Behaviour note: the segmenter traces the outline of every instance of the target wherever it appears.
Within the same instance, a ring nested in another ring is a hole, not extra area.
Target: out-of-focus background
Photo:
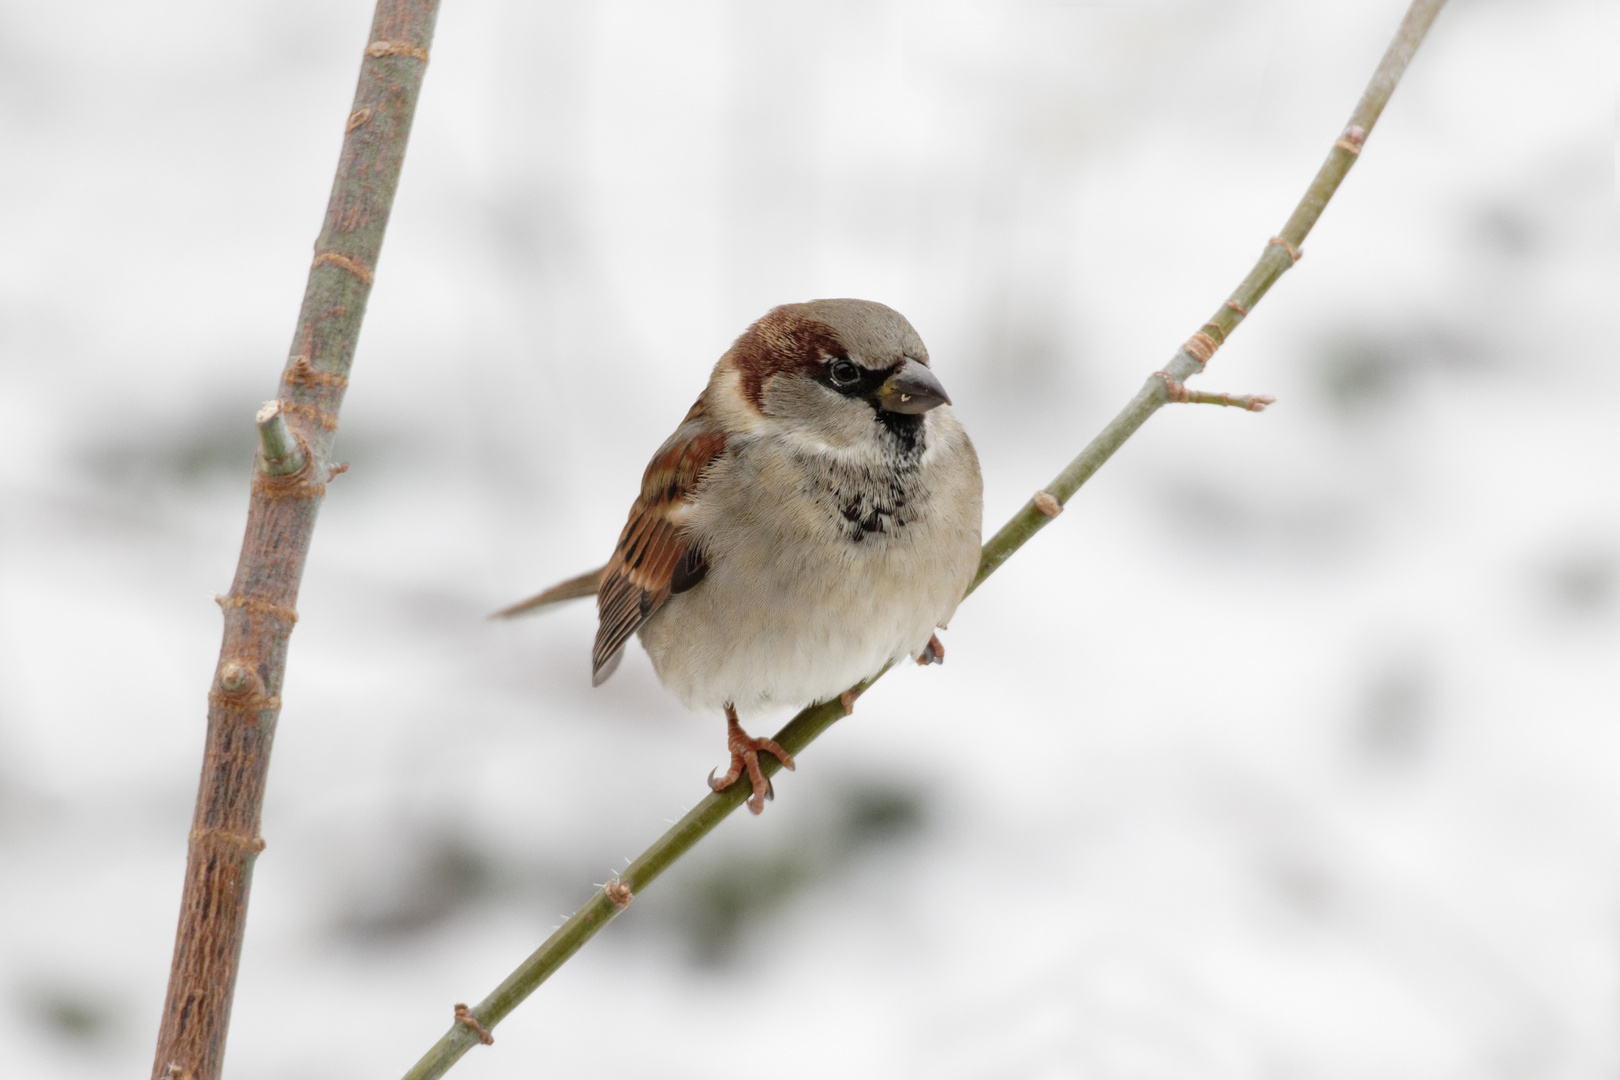
[[[1620,460],[1613,0],[1458,0],[1444,13],[1298,268],[1284,279],[1196,385],[1278,396],[1264,416],[1204,407],[1167,408],[954,620],[945,667],[895,672],[783,779],[763,818],[734,817],[528,1002],[456,1075],[1095,1078],[1610,1077],[1620,1065]],[[827,295],[882,299],[914,321],[982,454],[990,530],[1054,474],[1228,294],[1319,166],[1399,19],[1402,0],[1066,3],[580,3],[461,0],[446,4],[337,444],[352,470],[330,487],[299,607],[227,1063],[239,1080],[396,1076],[593,890],[698,797],[724,750],[721,718],[689,715],[662,693],[638,648],[605,689],[588,687],[589,605],[499,625],[486,612],[606,557],[644,466],[735,334],[772,304]],[[272,394],[288,343],[371,15],[366,1],[6,3],[0,10],[0,1035],[11,1076],[125,1078],[148,1069],[170,953],[223,592],[239,552],[257,403]]]

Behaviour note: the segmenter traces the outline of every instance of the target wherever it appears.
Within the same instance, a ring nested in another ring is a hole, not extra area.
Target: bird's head
[[[927,412],[951,402],[943,386],[930,369],[927,350],[913,327],[901,314],[882,304],[856,299],[825,299],[776,307],[746,330],[717,365],[711,384],[711,408],[718,407],[728,428],[745,432],[770,427],[835,450],[863,450],[898,441],[907,448],[923,446]]]

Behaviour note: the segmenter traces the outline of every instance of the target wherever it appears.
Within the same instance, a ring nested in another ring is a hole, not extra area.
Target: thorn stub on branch
[[[1064,506],[1055,496],[1045,490],[1041,490],[1034,495],[1032,501],[1036,509],[1048,518],[1054,518],[1063,512]]]
[[[840,694],[838,699],[843,710],[843,715],[846,717],[853,714],[855,702],[858,696],[855,690],[847,690]]]
[[[472,1013],[468,1006],[462,1002],[454,1005],[454,1018],[456,1022],[472,1029],[477,1035],[480,1042],[484,1045],[492,1045],[494,1041],[492,1034],[484,1027]]]
[[[1269,405],[1274,404],[1276,399],[1267,395],[1232,395],[1226,392],[1216,393],[1190,390],[1166,371],[1154,372],[1166,385],[1169,402],[1176,403],[1211,404],[1241,408],[1248,411],[1261,412]]]
[[[617,909],[624,910],[630,906],[634,896],[629,886],[620,880],[616,879],[608,882],[603,886],[604,893]]]
[[[264,472],[272,476],[284,476],[297,473],[304,468],[307,460],[301,440],[289,429],[284,414],[284,404],[277,399],[264,403],[256,415],[261,447],[261,462]]]
[[[372,118],[374,111],[373,106],[368,104],[352,112],[345,125],[345,134],[353,132],[357,128],[368,122]]]
[[[348,471],[351,463],[343,462],[334,465],[330,467],[327,479],[328,481]]]
[[[1291,265],[1296,264],[1303,256],[1302,250],[1296,247],[1288,241],[1280,237],[1273,236],[1268,242],[1268,246],[1278,246],[1283,247],[1290,257],[1291,261]]]

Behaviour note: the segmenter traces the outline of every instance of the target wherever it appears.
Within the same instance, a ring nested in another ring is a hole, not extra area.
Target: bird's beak
[[[908,359],[904,365],[884,382],[876,394],[877,405],[885,410],[905,414],[922,414],[942,404],[951,404],[950,400],[943,386],[929,368],[915,360]]]

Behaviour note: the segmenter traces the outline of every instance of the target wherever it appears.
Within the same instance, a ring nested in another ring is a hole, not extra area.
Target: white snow
[[[1444,14],[1295,268],[1193,385],[1279,398],[1263,416],[1193,405],[1165,409],[954,619],[945,667],[893,673],[784,778],[762,819],[734,816],[468,1056],[454,1076],[1083,1078],[1607,1078],[1620,1066],[1620,456],[1613,2],[1459,0]],[[1279,226],[1332,143],[1404,9],[1398,0],[1063,3],[566,3],[460,0],[446,5],[336,448],[353,469],[330,486],[299,604],[227,1062],[232,1080],[397,1076],[599,884],[700,796],[724,749],[721,717],[684,714],[633,649],[618,679],[590,690],[588,604],[513,625],[484,614],[606,557],[644,466],[735,334],[772,304],[826,295],[881,299],[917,325],[986,465],[988,532],[1045,483],[1218,305]],[[0,5],[0,1007],[6,1075],[111,1079],[148,1070],[167,971],[223,592],[237,557],[258,407],[284,359],[368,24],[369,3],[85,3]]]

